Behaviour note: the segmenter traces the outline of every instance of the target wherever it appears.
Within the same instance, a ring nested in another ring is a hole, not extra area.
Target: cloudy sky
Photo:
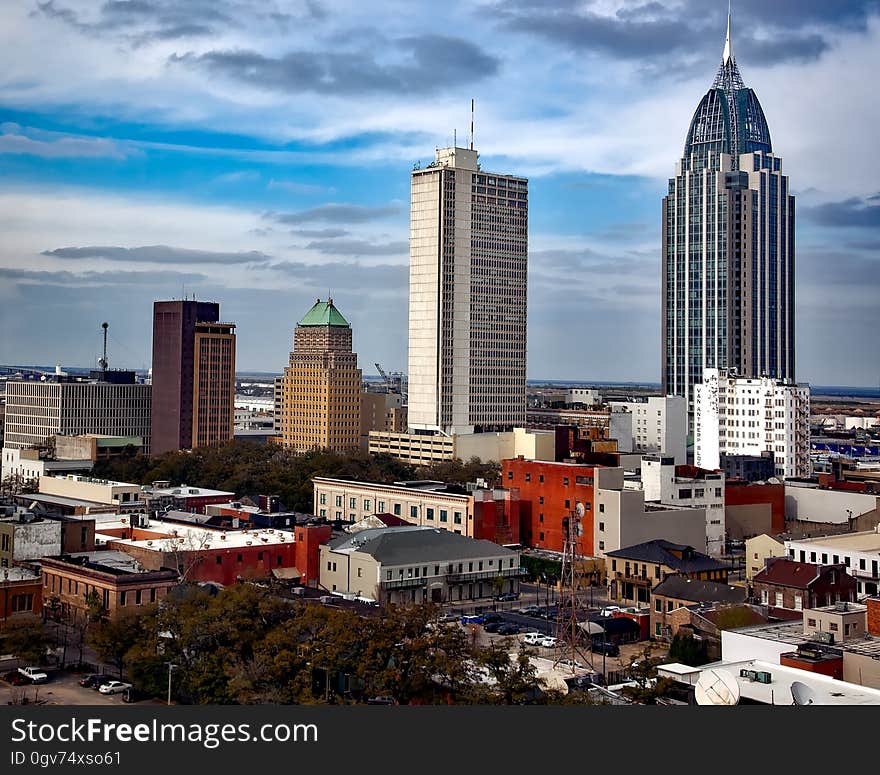
[[[315,300],[329,292],[352,324],[361,365],[371,374],[375,360],[391,371],[406,369],[407,277],[409,170],[468,130],[470,98],[476,99],[476,142],[483,168],[530,178],[529,378],[660,381],[660,201],[682,147],[689,120],[720,62],[727,7],[721,0],[533,0],[362,3],[351,0],[2,0],[0,19],[0,363],[94,364],[100,349],[101,321],[109,321],[111,366],[149,367],[151,301],[192,295],[221,302],[222,317],[239,323],[239,369],[280,371],[288,358],[293,326]],[[880,381],[880,158],[876,145],[880,103],[872,84],[880,65],[880,9],[877,2],[810,0],[735,0],[734,49],[745,81],[757,91],[798,202],[798,379],[818,384],[875,385]]]

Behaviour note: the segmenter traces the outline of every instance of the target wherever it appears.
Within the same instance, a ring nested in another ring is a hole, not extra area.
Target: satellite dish
[[[815,704],[816,696],[814,691],[811,687],[799,681],[794,681],[790,687],[794,705],[808,705]]]
[[[740,697],[740,689],[735,677],[727,671],[720,669],[707,669],[702,672],[695,687],[695,698],[698,705],[713,705],[732,706],[738,704]]]
[[[576,504],[576,513],[579,518],[583,518],[585,514],[585,508],[583,503],[578,501]]]

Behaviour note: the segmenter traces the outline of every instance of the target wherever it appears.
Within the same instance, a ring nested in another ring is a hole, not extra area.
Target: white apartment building
[[[646,501],[672,506],[704,509],[706,517],[706,552],[714,556],[723,553],[725,544],[725,474],[720,471],[708,471],[687,467],[677,470],[672,456],[646,455],[642,457],[641,480]]]
[[[880,526],[875,530],[841,534],[800,540],[794,539],[785,541],[786,554],[790,559],[800,562],[820,564],[843,563],[848,571],[857,580],[857,591],[860,596],[876,596],[880,587]]]
[[[765,377],[755,378],[738,377],[734,372],[721,369],[705,369],[702,383],[695,386],[695,417],[694,422],[695,466],[708,469],[720,469],[720,455],[759,455],[764,451],[773,452],[777,477],[808,477],[810,473],[809,440],[810,386]]]
[[[4,447],[23,449],[43,442],[52,435],[75,436],[92,434],[142,437],[145,455],[150,453],[151,425],[151,386],[142,384],[119,384],[95,381],[48,381],[44,382],[10,381],[6,387],[6,401],[4,435]]]
[[[409,286],[408,425],[412,431],[454,433],[509,430],[526,422],[526,330],[528,231],[528,182],[524,178],[485,172],[480,167],[476,150],[455,147],[436,150],[435,160],[426,167],[413,169],[411,183],[410,281]]]
[[[628,401],[609,401],[612,410],[630,412],[632,420],[632,452],[660,453],[674,457],[675,464],[680,465],[687,463],[687,445],[688,423],[686,398],[680,396],[650,396],[645,398]]]
[[[89,472],[95,463],[90,459],[48,459],[40,456],[40,451],[36,449],[20,449],[7,447],[2,449],[2,472],[0,476],[4,480],[10,477],[16,477],[22,482],[38,480],[41,476],[63,474],[74,472]]]

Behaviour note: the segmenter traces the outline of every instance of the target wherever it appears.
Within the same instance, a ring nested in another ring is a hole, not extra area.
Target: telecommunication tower
[[[582,539],[585,510],[583,503],[577,501],[575,510],[562,520],[564,540],[560,582],[560,598],[557,611],[557,625],[556,629],[557,647],[554,667],[563,663],[574,674],[577,664],[592,668],[592,654],[590,633],[581,625],[588,626],[587,610],[582,606],[580,596],[581,579],[582,573],[578,566],[579,562],[583,561]]]

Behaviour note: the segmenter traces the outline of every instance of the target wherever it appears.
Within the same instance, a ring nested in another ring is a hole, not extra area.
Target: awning
[[[299,580],[303,574],[295,567],[284,567],[280,568],[272,568],[272,574],[274,578],[284,580]]]
[[[605,631],[603,627],[595,622],[587,621],[578,622],[578,626],[582,629],[586,631],[588,635],[592,636],[593,635],[603,634]]]

